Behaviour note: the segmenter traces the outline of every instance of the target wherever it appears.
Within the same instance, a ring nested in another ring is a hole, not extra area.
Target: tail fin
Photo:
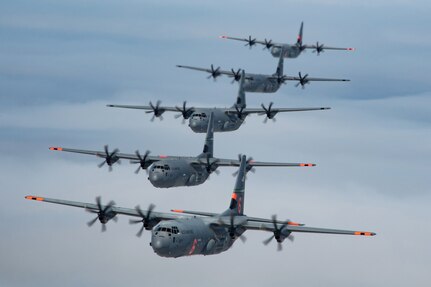
[[[203,151],[200,157],[208,157],[212,158],[213,157],[214,133],[214,125],[213,112],[211,112],[209,116],[208,126]]]
[[[302,46],[303,36],[303,22],[301,22],[301,24],[299,32],[297,39],[297,45]]]
[[[284,49],[282,46],[280,53],[278,65],[276,71],[276,75],[280,77],[282,77],[284,72],[283,69],[284,71]]]
[[[224,214],[226,215],[230,214],[237,215],[243,215],[244,211],[244,205],[245,183],[246,169],[247,163],[246,156],[244,155],[241,157],[241,161],[238,174],[236,179],[236,183],[233,191],[229,208]]]
[[[246,107],[246,103],[244,87],[245,77],[245,73],[243,69],[241,72],[241,77],[239,85],[239,89],[235,105],[236,106],[239,108],[244,108]]]

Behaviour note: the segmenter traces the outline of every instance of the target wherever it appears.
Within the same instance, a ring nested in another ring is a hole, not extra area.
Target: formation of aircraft
[[[258,40],[250,36],[247,38],[241,38],[226,36],[220,36],[220,38],[225,39],[235,40],[239,41],[246,42],[245,46],[248,46],[250,49],[257,44],[263,45],[265,49],[269,50],[273,57],[279,57],[281,53],[285,58],[297,58],[304,50],[310,49],[318,55],[326,50],[339,50],[354,51],[354,48],[345,48],[325,46],[323,43],[316,42],[316,44],[310,45],[303,44],[303,22],[301,22],[300,29],[297,38],[296,43],[293,44],[279,43],[274,42],[270,39]]]
[[[204,108],[186,107],[186,102],[183,102],[182,107],[178,107],[160,106],[161,102],[159,101],[154,105],[150,102],[149,106],[129,105],[118,105],[110,104],[106,106],[110,107],[136,109],[146,110],[146,113],[153,113],[151,120],[152,122],[156,118],[163,119],[164,112],[175,112],[180,113],[175,116],[178,118],[182,116],[184,121],[189,119],[189,126],[195,133],[202,133],[207,131],[209,120],[209,116],[212,112],[214,119],[214,132],[228,132],[237,130],[244,122],[247,116],[251,114],[265,115],[264,123],[266,123],[268,119],[275,121],[276,114],[283,112],[314,111],[317,110],[327,110],[331,108],[327,107],[299,108],[273,108],[273,104],[272,102],[266,107],[263,103],[260,108],[246,108],[245,81],[245,72],[241,71],[241,75],[238,94],[235,102],[231,108]]]
[[[138,150],[133,154],[120,153],[117,148],[110,152],[107,144],[102,151],[55,147],[50,147],[50,150],[92,155],[103,159],[98,168],[107,165],[111,172],[113,164],[119,164],[122,159],[138,165],[135,173],[138,174],[142,169],[147,171],[148,179],[154,187],[165,188],[200,185],[206,181],[212,173],[218,173],[218,167],[238,167],[236,173],[236,181],[228,209],[220,213],[172,209],[170,213],[154,211],[155,205],[150,204],[147,210],[142,210],[139,205],[134,208],[116,207],[114,200],[102,205],[101,196],[96,197],[96,203],[80,202],[29,195],[25,199],[82,208],[97,216],[86,224],[93,226],[98,220],[101,224],[102,231],[106,231],[106,224],[112,220],[116,221],[122,215],[134,217],[130,220],[130,224],[142,224],[136,236],[141,237],[145,229],[151,231],[151,247],[158,256],[174,258],[195,255],[212,255],[227,251],[238,238],[245,242],[244,233],[248,230],[258,230],[273,233],[270,237],[262,242],[267,245],[275,239],[278,251],[282,250],[282,244],[286,238],[293,242],[295,232],[367,236],[375,236],[374,232],[309,227],[290,220],[278,220],[276,214],[269,218],[250,217],[244,214],[246,174],[258,167],[305,167],[316,166],[310,163],[259,162],[240,154],[237,160],[214,157],[214,132],[227,132],[236,130],[243,124],[246,117],[252,114],[263,115],[265,124],[269,118],[274,121],[277,113],[284,112],[326,110],[330,107],[294,108],[273,108],[272,102],[266,107],[263,103],[260,108],[247,108],[245,92],[275,93],[286,81],[296,81],[303,87],[311,81],[350,81],[346,79],[313,78],[298,72],[298,77],[283,75],[284,58],[297,58],[305,49],[312,49],[318,55],[325,50],[354,50],[350,48],[327,47],[322,44],[310,45],[303,45],[303,22],[295,45],[274,43],[271,40],[259,41],[250,37],[246,39],[222,36],[222,38],[244,41],[250,48],[257,44],[261,44],[279,59],[276,72],[271,75],[245,73],[244,69],[225,71],[211,65],[210,69],[186,66],[177,67],[207,72],[214,80],[223,74],[233,78],[232,82],[239,81],[239,91],[235,102],[231,108],[203,108],[187,107],[184,101],[182,107],[161,106],[160,100],[154,106],[151,101],[148,106],[126,105],[106,105],[110,107],[140,109],[152,115],[151,121],[158,117],[162,121],[164,112],[176,112],[175,118],[183,117],[183,123],[189,119],[189,126],[193,132],[206,134],[203,150],[198,156],[152,156],[148,150],[142,155]]]
[[[126,159],[135,164],[139,164],[136,173],[143,169],[148,171],[148,179],[153,186],[160,188],[168,188],[182,186],[193,186],[203,184],[213,172],[218,172],[217,168],[225,166],[240,166],[240,159],[226,159],[214,157],[214,141],[213,114],[209,114],[209,124],[202,153],[195,157],[177,156],[151,156],[148,150],[143,156],[137,151],[133,154],[120,153],[118,148],[109,153],[108,146],[105,146],[104,151],[96,151],[56,147],[50,147],[50,150],[93,155],[105,159],[99,165],[100,168],[106,164],[111,172],[114,164],[119,163],[121,159]],[[254,170],[255,167],[304,167],[315,166],[315,164],[307,163],[287,163],[265,162],[254,161],[251,157],[247,161],[247,170]]]
[[[275,73],[270,75],[245,73],[245,79],[243,88],[245,92],[274,93],[278,91],[280,87],[288,81],[297,81],[296,87],[300,86],[304,89],[305,85],[313,81],[341,81],[345,82],[351,80],[345,79],[321,78],[309,77],[308,73],[304,75],[299,71],[297,76],[292,76],[284,75],[284,58],[282,55],[285,53],[280,53],[279,60]],[[233,68],[230,71],[222,70],[218,67],[214,68],[213,64],[209,69],[189,66],[181,65],[177,65],[177,67],[206,72],[210,74],[207,79],[211,78],[215,79],[222,75],[226,75],[232,78],[232,83],[235,81],[240,81],[241,77],[241,71],[246,71],[239,69],[236,72]]]
[[[37,196],[26,196],[25,199],[82,208],[97,216],[87,224],[91,227],[98,219],[102,225],[102,231],[106,231],[106,224],[111,220],[116,220],[118,215],[124,215],[139,218],[130,220],[130,224],[143,224],[136,236],[141,236],[144,230],[151,230],[151,246],[156,254],[162,257],[179,257],[195,255],[212,255],[227,251],[238,238],[245,241],[244,233],[248,230],[259,230],[273,233],[263,244],[267,245],[273,240],[277,241],[278,251],[282,250],[282,243],[286,238],[292,242],[294,232],[368,236],[374,236],[375,232],[344,230],[310,227],[289,220],[279,221],[275,215],[270,219],[251,217],[244,214],[245,198],[245,177],[247,170],[247,159],[244,154],[241,158],[238,174],[228,209],[221,213],[216,213],[180,210],[171,210],[174,213],[154,212],[154,205],[150,204],[148,210],[141,210],[138,204],[134,209],[130,208],[117,207],[113,201],[105,205],[101,203],[100,197],[96,197],[96,204],[48,198]]]

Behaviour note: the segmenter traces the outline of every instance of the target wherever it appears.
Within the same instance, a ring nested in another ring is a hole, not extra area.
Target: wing
[[[236,71],[232,68],[231,71],[221,70],[218,66],[215,70],[212,64],[210,69],[196,67],[180,65],[177,65],[177,67],[199,71],[206,72],[210,74],[214,77],[216,77],[220,75],[228,75],[226,76],[232,77],[239,80],[240,76],[241,68]],[[245,73],[245,78],[251,80],[254,78],[250,76],[246,74]]]
[[[96,204],[72,201],[57,199],[48,198],[37,196],[26,196],[25,199],[45,202],[63,205],[81,208],[92,211],[99,211],[100,209],[104,209],[109,205],[101,205],[100,207]],[[186,217],[187,216],[168,213],[157,212],[151,211],[151,220],[158,221],[169,220],[173,220]],[[117,207],[114,205],[110,208],[115,214],[131,216],[138,217],[142,217],[139,213],[136,208],[134,209],[129,208]],[[141,210],[142,213],[145,214],[149,211],[146,210]]]
[[[297,163],[269,162],[265,162],[255,161],[251,159],[249,159],[247,163],[249,166],[254,167],[308,167],[315,166],[315,164],[311,163]],[[215,162],[217,166],[240,166],[240,160],[230,159],[215,159],[214,163]]]
[[[345,230],[333,229],[299,226],[286,224],[282,229],[284,233],[296,232],[311,233],[337,234],[348,235],[372,236],[377,234],[373,232],[363,231],[359,231]],[[261,230],[275,232],[275,227],[273,223],[254,221],[248,220],[246,224],[241,225],[247,229],[254,230]]]
[[[126,159],[134,161],[139,161],[140,159],[137,154],[132,154],[120,153],[115,150],[112,152],[107,151],[107,146],[105,146],[105,151],[97,151],[77,149],[58,147],[50,147],[49,149],[53,151],[59,151],[84,154],[91,155],[93,155],[102,158],[106,158],[110,156],[113,157],[113,156],[117,158],[118,159]],[[146,160],[146,162],[151,163],[162,160],[163,159],[178,158],[180,157],[170,156],[165,156],[161,155],[157,156],[153,156],[147,155]]]
[[[310,77],[307,76],[309,75],[302,76],[304,77],[290,76],[284,75],[281,80],[284,82],[285,81],[298,81],[300,82],[306,80],[307,82],[312,81],[339,81],[346,82],[351,80],[349,79],[329,78]],[[268,77],[268,78],[273,80],[277,80],[279,78],[276,76],[270,76],[272,77]]]
[[[149,106],[139,105],[120,105],[108,104],[107,107],[125,108],[132,109],[140,109],[145,110],[152,111],[154,110],[153,107]],[[159,109],[164,112],[164,111],[177,112],[181,112],[181,109],[180,111],[175,107],[164,106],[160,106]]]
[[[320,45],[316,44],[318,45],[305,45],[305,48],[308,49],[313,49],[319,52],[322,52],[324,50],[342,50],[351,51],[355,51],[355,48],[347,47],[349,48],[339,47],[327,47],[329,46]]]
[[[270,40],[263,41],[255,39],[255,37],[253,40],[251,36],[248,37],[250,38],[242,38],[232,37],[224,35],[218,37],[224,39],[226,39],[240,41],[248,43],[249,46],[251,46],[255,44],[259,44],[267,46],[268,48],[273,47],[281,47],[284,45],[279,43],[274,43]]]
[[[271,108],[270,112],[272,113],[285,112],[289,112],[308,111],[325,110],[332,109],[329,107],[314,107],[310,108]],[[263,115],[267,112],[262,108],[245,108],[243,111],[244,114],[259,114]],[[237,114],[237,111],[234,109],[228,109],[224,112],[227,114]]]

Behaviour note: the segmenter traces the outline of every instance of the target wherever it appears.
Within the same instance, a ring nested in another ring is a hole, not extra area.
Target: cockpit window
[[[178,234],[179,232],[179,231],[178,227],[174,226],[172,226],[172,233],[174,234]]]

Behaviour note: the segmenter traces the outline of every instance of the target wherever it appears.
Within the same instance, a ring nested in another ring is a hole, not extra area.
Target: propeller
[[[147,158],[150,153],[150,152],[148,149],[145,153],[143,157],[141,155],[137,149],[135,152],[135,153],[139,160],[131,160],[130,163],[135,164],[139,163],[139,167],[136,169],[135,173],[138,174],[141,168],[146,170],[151,164],[151,162],[146,160],[148,159]]]
[[[178,112],[180,112],[181,113],[174,116],[176,118],[183,117],[182,124],[185,124],[185,120],[189,119],[192,114],[193,114],[194,110],[194,107],[186,108],[186,101],[184,101],[182,107],[182,108],[177,106],[175,107]]]
[[[220,68],[221,67],[217,67],[215,70],[213,64],[211,64],[211,68],[210,71],[211,69],[210,75],[206,78],[209,79],[212,77],[215,82],[216,80],[216,78],[221,75],[220,70],[219,72]]]
[[[208,156],[206,157],[206,161],[205,163],[201,162],[203,163],[201,164],[205,164],[205,167],[208,174],[215,172],[218,176],[220,172],[221,171],[217,170],[217,164],[219,160],[218,159],[214,160],[211,164],[210,159],[210,157]]]
[[[111,173],[112,169],[112,165],[117,162],[120,163],[120,161],[118,157],[117,156],[118,151],[119,153],[119,149],[115,149],[110,153],[109,154],[108,145],[106,145],[104,146],[105,156],[99,156],[101,157],[105,157],[105,160],[99,164],[98,165],[99,169],[100,168],[105,165],[105,163],[109,166],[109,170]]]
[[[155,107],[150,100],[150,102],[149,104],[152,110],[150,111],[146,111],[146,113],[153,113],[153,115],[151,119],[151,121],[152,123],[157,116],[160,120],[163,120],[163,116],[162,115],[165,111],[164,109],[160,108],[161,101],[159,99],[156,103]]]
[[[252,39],[251,36],[251,34],[248,39],[244,39],[248,42],[244,45],[246,46],[250,46],[249,47],[251,50],[252,46],[256,44],[256,38]]]
[[[302,90],[306,86],[304,85],[309,83],[309,82],[308,78],[307,80],[308,74],[305,74],[303,77],[300,71],[298,74],[299,75],[299,79],[297,84],[294,86],[297,87],[300,85],[302,86]]]
[[[306,49],[306,45],[303,45],[302,42],[297,42],[296,45],[299,49],[301,52],[305,50]]]
[[[265,37],[264,41],[264,45],[265,45],[263,49],[263,50],[268,49],[268,50],[275,44],[273,44],[271,39],[269,40],[268,41]]]
[[[243,120],[245,118],[245,114],[243,113],[243,109],[244,111],[245,107],[238,107],[238,105],[235,105],[235,108],[238,119]]]
[[[96,198],[97,210],[87,208],[86,211],[97,214],[96,218],[95,218],[86,224],[90,227],[98,220],[102,223],[102,227],[101,231],[104,232],[106,231],[106,227],[105,225],[109,220],[114,219],[115,222],[117,220],[116,215],[116,213],[112,211],[112,207],[115,205],[115,201],[110,201],[103,209],[101,202],[101,197],[99,196],[97,197]]]
[[[263,241],[264,245],[267,245],[274,239],[274,237],[278,244],[277,248],[278,252],[282,250],[282,242],[283,242],[285,238],[288,238],[292,243],[294,240],[294,236],[289,233],[287,236],[282,233],[283,228],[284,228],[288,225],[289,221],[284,222],[279,229],[277,223],[276,215],[272,215],[272,220],[274,227],[273,235],[267,239]]]
[[[244,235],[237,230],[238,226],[235,226],[234,223],[234,216],[235,216],[233,212],[231,212],[230,217],[230,224],[228,228],[228,232],[231,239],[240,238],[240,240],[244,243],[245,243],[247,239],[246,238]]]
[[[316,42],[316,44],[315,49],[311,52],[316,53],[318,54],[316,55],[320,55],[321,52],[324,52],[324,44],[320,44],[319,46],[319,42]]]
[[[255,168],[251,165],[249,164],[253,162],[253,158],[251,157],[249,157],[246,162],[246,172],[250,171],[254,173],[255,173]],[[242,154],[238,154],[238,158],[239,162],[241,162],[242,156]],[[237,176],[239,172],[239,170],[235,171],[232,175],[233,176]]]
[[[259,113],[259,115],[266,115],[266,116],[263,122],[266,123],[268,119],[272,119],[273,123],[274,122],[276,121],[275,116],[278,112],[277,111],[273,111],[272,108],[273,102],[269,102],[271,103],[269,104],[267,109],[262,102],[261,106],[264,111],[264,112]]]
[[[283,75],[277,75],[277,78],[276,79],[278,84],[286,84],[286,77]]]
[[[231,82],[232,84],[236,81],[240,81],[241,77],[241,69],[239,69],[236,71],[233,69],[231,69],[232,74],[231,77],[233,78]]]
[[[135,224],[142,223],[142,226],[136,235],[137,237],[141,237],[144,230],[144,229],[148,230],[152,228],[151,223],[151,214],[155,206],[154,204],[150,204],[148,208],[147,212],[145,215],[143,212],[140,208],[139,205],[134,208],[142,219],[138,220],[130,219],[129,223],[131,224]]]

